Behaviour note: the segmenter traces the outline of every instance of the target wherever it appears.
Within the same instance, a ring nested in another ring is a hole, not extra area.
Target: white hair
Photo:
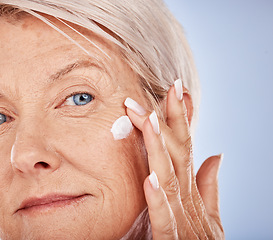
[[[194,112],[192,120],[191,129],[193,131],[197,119],[199,106],[200,94],[198,77],[193,60],[191,51],[189,47],[181,26],[167,8],[162,0],[0,0],[1,7],[9,5],[29,13],[39,18],[64,35],[80,47],[88,54],[88,52],[72,39],[59,29],[48,19],[38,13],[43,13],[54,17],[66,24],[63,20],[73,23],[90,30],[95,33],[111,41],[119,46],[123,56],[131,68],[138,74],[146,96],[162,118],[163,115],[158,106],[161,100],[166,98],[167,92],[176,79],[181,78],[185,87],[187,88],[192,98]],[[80,35],[88,40],[83,34]]]
[[[92,44],[95,44],[82,34],[74,29],[67,23],[69,22],[85,28],[109,40],[120,47],[121,55],[132,69],[138,75],[146,97],[150,101],[151,105],[163,119],[163,113],[159,107],[162,100],[166,99],[167,93],[169,89],[173,84],[176,79],[181,78],[185,87],[187,88],[192,98],[193,108],[193,115],[191,127],[192,133],[197,120],[200,96],[198,75],[197,74],[190,49],[181,26],[167,8],[162,0],[0,0],[0,15],[7,13],[11,15],[21,11],[26,12],[40,19],[68,38],[85,51],[86,55],[90,53],[51,22],[44,14],[54,17],[75,31]],[[134,225],[138,227],[141,221],[148,223],[147,210],[145,210],[136,221]],[[123,239],[132,236],[130,231]],[[150,232],[149,227],[146,227],[147,232]],[[152,237],[143,236],[143,239]],[[139,239],[136,235],[135,239]]]

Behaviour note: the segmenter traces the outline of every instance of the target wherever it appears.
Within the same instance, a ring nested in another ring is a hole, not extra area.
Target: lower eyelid
[[[7,130],[11,128],[12,124],[10,123],[15,119],[11,117],[5,115],[6,117],[6,122],[5,122],[1,124],[0,125],[0,135],[1,135],[7,131]]]

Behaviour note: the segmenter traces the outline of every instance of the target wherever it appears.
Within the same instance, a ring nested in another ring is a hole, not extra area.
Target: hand
[[[221,156],[213,156],[207,159],[200,168],[196,176],[193,169],[192,144],[190,133],[186,106],[183,97],[181,82],[177,82],[178,85],[171,87],[168,93],[167,100],[167,123],[158,120],[155,112],[150,114],[134,101],[127,99],[125,103],[127,107],[127,113],[133,123],[143,134],[145,144],[148,156],[149,167],[151,174],[144,182],[145,197],[147,202],[154,240],[173,239],[224,239],[224,233],[219,214],[218,183],[218,172],[221,160]]]

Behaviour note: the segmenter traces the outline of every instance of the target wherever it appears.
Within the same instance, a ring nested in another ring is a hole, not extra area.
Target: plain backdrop
[[[200,118],[195,139],[195,167],[199,168],[201,162],[211,155],[223,152],[225,154],[219,177],[220,185],[221,209],[222,220],[226,234],[226,239],[249,240],[253,239],[262,240],[273,239],[273,178],[272,174],[273,162],[272,154],[273,144],[273,113],[272,109],[273,101],[273,0],[235,0],[223,1],[210,0],[204,1],[166,0],[165,2],[184,27],[186,35],[191,46],[199,73],[202,90],[202,96],[200,112]]]

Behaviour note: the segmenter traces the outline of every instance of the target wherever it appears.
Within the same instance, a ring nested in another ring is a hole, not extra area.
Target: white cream
[[[115,140],[120,140],[128,137],[133,129],[133,126],[128,116],[123,116],[121,117],[115,121],[111,129],[111,131]]]

